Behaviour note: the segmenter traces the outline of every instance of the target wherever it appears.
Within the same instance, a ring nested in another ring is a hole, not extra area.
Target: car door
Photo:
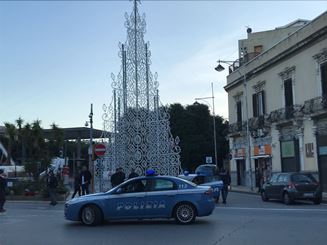
[[[174,205],[176,201],[177,187],[176,183],[174,181],[167,178],[149,178],[147,181],[146,188],[147,192],[146,201],[145,215],[148,217],[170,217]]]
[[[118,188],[117,188],[115,192],[111,193],[106,200],[106,204],[105,215],[107,219],[118,219],[137,218],[141,218],[145,216],[144,212],[146,207],[146,197],[145,186],[146,180],[138,178],[127,182],[122,185]]]
[[[277,179],[279,175],[280,174],[273,174],[271,178],[265,185],[265,193],[268,198],[274,198],[274,192],[276,187]]]
[[[277,179],[277,181],[275,185],[274,184],[274,189],[273,194],[275,199],[276,198],[281,199],[283,195],[284,189],[288,182],[288,175],[286,174],[280,174]]]

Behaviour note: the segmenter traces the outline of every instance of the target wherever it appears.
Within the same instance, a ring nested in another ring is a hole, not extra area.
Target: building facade
[[[297,20],[287,25],[269,31],[252,33],[252,29],[248,29],[248,39],[239,40],[239,59],[230,66],[225,89],[228,93],[230,131],[229,136],[231,155],[230,165],[233,184],[254,187],[269,178],[273,172],[307,171],[315,173],[319,178],[325,192],[327,192],[327,55],[327,11],[311,21]]]

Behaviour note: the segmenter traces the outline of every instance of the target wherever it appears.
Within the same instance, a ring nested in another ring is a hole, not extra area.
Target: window
[[[285,107],[288,108],[292,107],[293,105],[293,96],[292,83],[292,79],[290,78],[284,81],[285,101]]]
[[[252,99],[253,105],[253,117],[256,117],[261,116],[265,114],[265,95],[264,91],[261,91],[254,94],[253,95],[253,101]]]
[[[277,180],[278,183],[284,183],[288,182],[288,176],[286,175],[279,175],[279,176]]]
[[[241,101],[237,101],[236,105],[237,107],[237,122],[240,123],[242,122],[242,105]]]
[[[259,46],[254,46],[254,52],[258,54],[262,52],[263,46],[261,45],[257,45]]]
[[[121,187],[122,189],[122,193],[127,193],[144,192],[145,190],[145,180],[136,180],[128,183]]]
[[[148,191],[163,191],[172,190],[176,189],[176,185],[172,181],[165,179],[149,179],[147,185],[148,185],[147,187]]]
[[[327,97],[327,62],[324,63],[320,65],[321,75],[321,81],[322,91],[322,95],[323,97]]]
[[[271,183],[275,183],[277,181],[277,177],[280,176],[278,174],[274,174],[271,178],[270,181]]]

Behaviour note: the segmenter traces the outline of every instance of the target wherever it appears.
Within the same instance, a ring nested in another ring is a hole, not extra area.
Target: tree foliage
[[[214,148],[213,117],[210,113],[208,106],[203,104],[197,103],[184,107],[180,104],[172,104],[167,108],[170,115],[171,131],[174,137],[179,136],[180,140],[182,168],[193,172],[197,166],[205,163],[205,156],[212,156],[214,162]],[[217,145],[217,157],[218,165],[222,165],[224,159],[228,156],[229,148],[226,138],[228,131],[228,122],[220,116],[215,116],[216,135]]]

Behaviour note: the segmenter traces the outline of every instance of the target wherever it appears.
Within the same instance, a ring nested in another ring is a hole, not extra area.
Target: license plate
[[[303,196],[306,197],[313,197],[313,193],[304,193]]]

